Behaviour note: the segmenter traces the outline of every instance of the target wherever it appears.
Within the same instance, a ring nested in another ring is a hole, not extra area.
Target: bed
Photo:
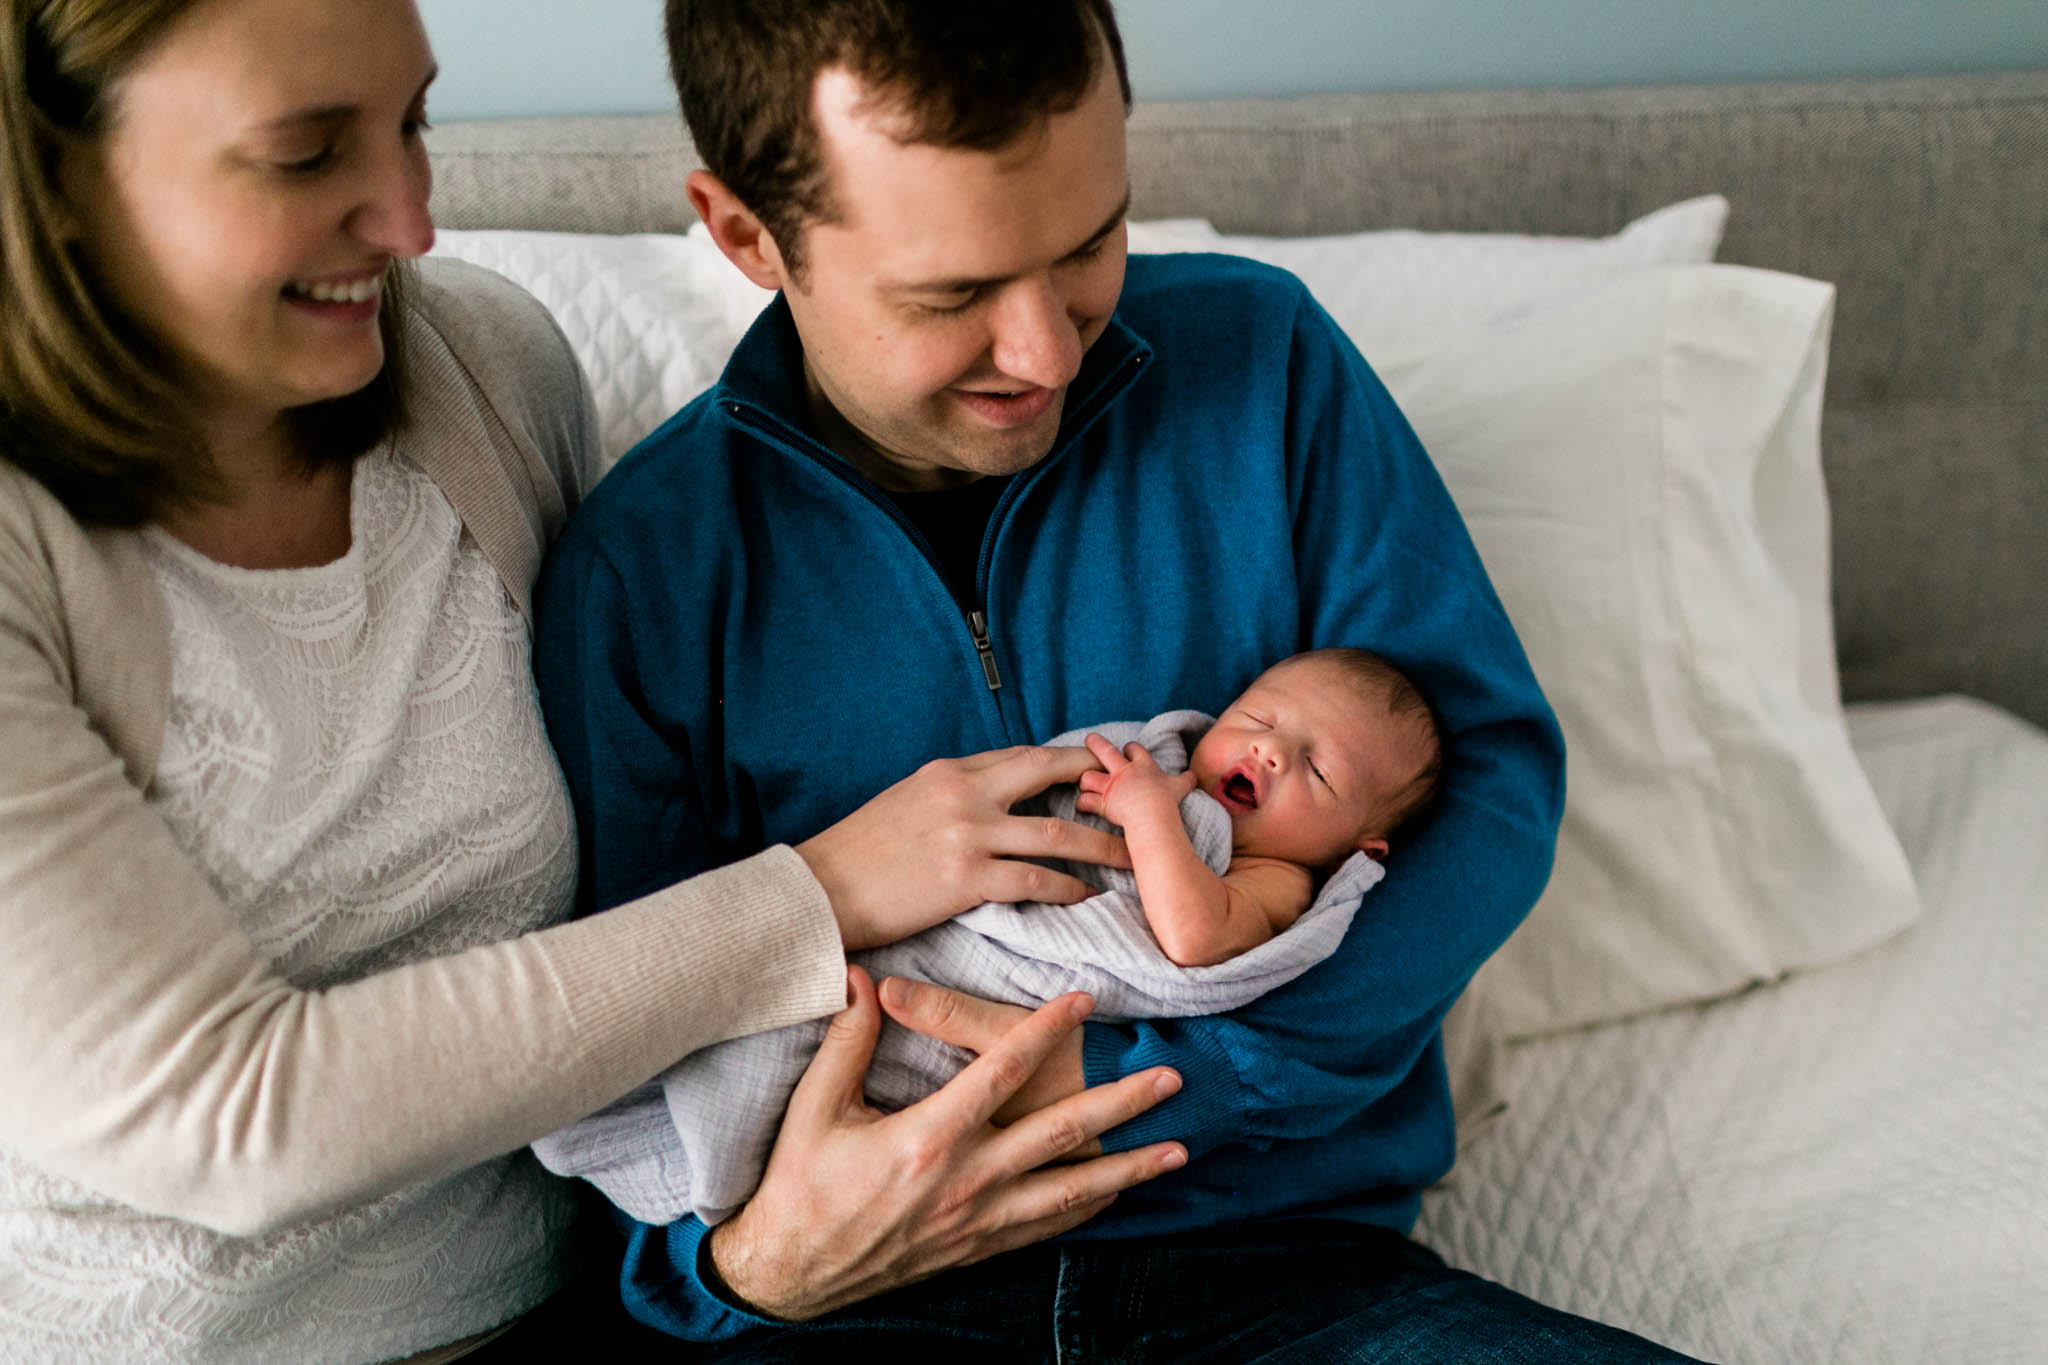
[[[2018,1362],[2048,1356],[2048,792],[2048,72],[1812,84],[1443,94],[1141,105],[1132,117],[1133,250],[1240,250],[1300,272],[1384,375],[1439,461],[1566,725],[1573,789],[1552,890],[1460,1007],[1453,1036],[1463,1138],[1458,1168],[1426,1198],[1418,1235],[1461,1266],[1708,1359],[1759,1362]],[[652,117],[456,123],[432,134],[443,250],[504,269],[550,303],[591,371],[612,455],[709,381],[760,300],[693,237],[680,182],[695,160],[674,119]]]

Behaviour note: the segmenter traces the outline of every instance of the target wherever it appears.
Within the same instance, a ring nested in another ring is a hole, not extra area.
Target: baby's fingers
[[[1125,763],[1124,757],[1115,746],[1102,736],[1092,732],[1085,736],[1084,743],[1089,751],[1103,767],[1106,773],[1113,774],[1121,769]]]

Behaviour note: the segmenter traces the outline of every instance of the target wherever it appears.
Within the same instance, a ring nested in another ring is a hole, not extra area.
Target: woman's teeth
[[[377,297],[381,286],[381,277],[371,277],[350,282],[332,283],[323,282],[303,283],[294,281],[288,286],[289,292],[321,302],[362,303]]]

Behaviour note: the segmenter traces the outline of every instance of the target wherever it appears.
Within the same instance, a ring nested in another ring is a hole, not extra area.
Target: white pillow
[[[731,350],[770,297],[726,262],[700,223],[685,234],[595,235],[516,230],[442,230],[434,254],[458,257],[504,274],[534,294],[557,318],[593,384],[606,466],[716,380]],[[1484,320],[1622,270],[1652,264],[1711,260],[1727,213],[1726,200],[1711,195],[1651,213],[1610,238],[1586,239],[1389,231],[1310,239],[1228,237],[1199,219],[1131,223],[1129,241],[1132,252],[1226,251],[1258,257],[1296,270],[1369,354],[1368,341],[1423,325]]]
[[[1493,322],[1544,302],[1567,297],[1623,271],[1650,266],[1709,263],[1714,259],[1730,208],[1725,197],[1708,195],[1658,209],[1605,238],[1583,238],[1388,230],[1320,237],[1286,238],[1218,234],[1205,223],[1158,223],[1149,237],[1149,250],[1214,251],[1247,256],[1286,269],[1298,276],[1368,357],[1417,333]]]
[[[1528,922],[1481,972],[1480,983],[1509,1035],[1558,1029],[1718,995],[1856,952],[1914,921],[1920,910],[1909,867],[1849,746],[1838,693],[1829,593],[1828,525],[1817,433],[1834,289],[1816,281],[1726,265],[1629,272],[1506,324],[1382,350],[1374,362],[1444,475],[1561,722],[1568,742],[1568,795],[1553,878]]]
[[[555,315],[591,382],[597,407],[605,468],[717,379],[735,345],[771,295],[750,283],[720,254],[700,225],[688,235],[648,234],[614,236],[517,230],[439,230],[433,254],[452,256],[492,269],[528,289]]]

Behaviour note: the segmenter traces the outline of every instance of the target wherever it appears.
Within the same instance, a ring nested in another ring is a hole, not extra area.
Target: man
[[[866,1278],[829,1261],[860,1221],[830,1212],[842,1165],[801,1089],[756,1201],[708,1237],[694,1221],[633,1231],[625,1274],[629,1307],[665,1329],[781,1359],[842,1349],[848,1331],[1035,1361],[1066,1351],[1148,1359],[1367,1358],[1383,1330],[1423,1358],[1488,1359],[1486,1344],[1555,1339],[1560,1360],[1675,1358],[1449,1270],[1406,1239],[1424,1187],[1450,1168],[1454,1144],[1438,1023],[1473,972],[1525,914],[1545,880],[1563,793],[1560,736],[1446,493],[1403,419],[1365,364],[1294,280],[1249,263],[1190,257],[1125,261],[1124,62],[1107,0],[964,6],[945,0],[670,0],[670,57],[706,169],[688,191],[718,246],[754,282],[781,291],[714,388],[649,438],[588,499],[542,587],[537,672],[586,840],[586,890],[597,909],[775,842],[806,839],[922,763],[1184,705],[1215,711],[1271,662],[1310,646],[1366,645],[1394,659],[1438,705],[1450,741],[1442,810],[1402,854],[1334,957],[1234,1016],[1086,1028],[1028,1082],[1012,1113],[1164,1062],[1185,1080],[1180,1095],[1109,1134],[1112,1150],[1174,1137],[1192,1157],[1185,1169],[1133,1190],[1066,1239],[896,1287],[1019,1241],[965,1239]],[[890,990],[889,1012],[978,1051],[1003,1031],[1004,1011],[931,990]],[[858,1144],[873,1118],[852,1113],[831,1133]],[[951,1170],[940,1142],[909,1165]]]

